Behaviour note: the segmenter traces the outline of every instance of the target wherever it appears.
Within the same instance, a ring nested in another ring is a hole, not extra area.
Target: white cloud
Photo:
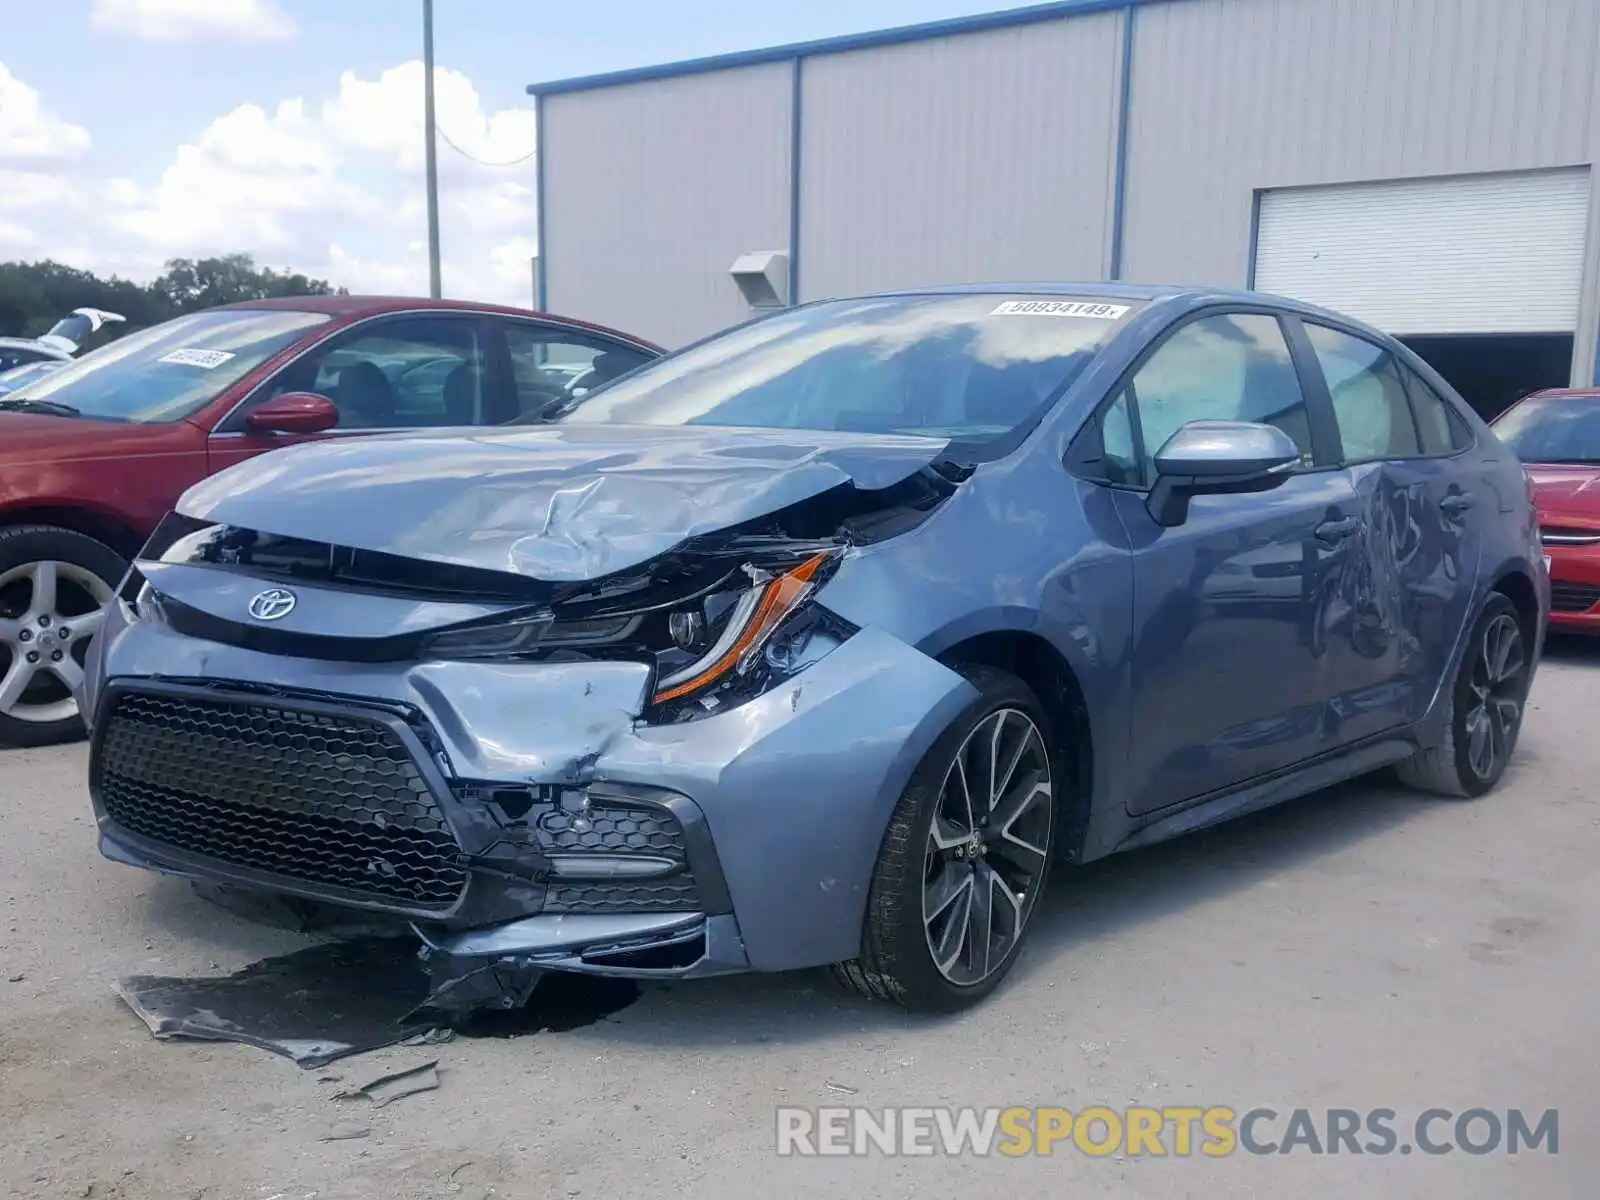
[[[0,216],[0,262],[13,259],[23,252],[38,245],[39,241],[38,235],[32,230]]]
[[[424,164],[423,63],[413,60],[385,70],[376,80],[366,81],[347,71],[341,76],[338,96],[322,108],[322,120],[331,134],[350,146],[387,155],[402,169],[421,170]],[[531,110],[515,109],[487,113],[475,88],[464,74],[447,69],[435,68],[436,123],[444,136],[480,163],[509,163],[528,154],[534,143],[536,124]],[[441,143],[441,163],[455,152]]]
[[[91,140],[87,129],[67,121],[45,105],[39,92],[11,73],[4,63],[0,63],[0,157],[51,159],[77,157],[89,149]]]
[[[154,41],[183,41],[204,38],[224,38],[242,40],[284,39],[294,35],[297,27],[273,0],[95,0],[92,16],[93,27],[103,32],[129,35]]]
[[[25,171],[0,172],[0,217],[36,236],[29,254],[51,254],[89,269],[149,277],[168,258],[246,251],[265,265],[305,272],[360,291],[423,293],[427,290],[426,225],[422,177],[422,66],[413,60],[366,79],[347,71],[325,98],[289,97],[272,108],[242,104],[207,124],[141,177],[86,178],[47,172],[34,163]],[[520,304],[531,303],[529,260],[536,218],[531,160],[501,170],[476,164],[440,143],[441,223],[445,293]],[[490,111],[466,75],[440,68],[435,75],[440,129],[474,157],[493,164],[526,158],[535,142],[532,113],[519,108]]]

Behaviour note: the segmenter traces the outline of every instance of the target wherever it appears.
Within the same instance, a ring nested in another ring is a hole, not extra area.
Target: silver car
[[[520,1004],[545,970],[668,978],[831,965],[856,990],[918,1009],[953,1010],[987,995],[1014,963],[1051,870],[1189,831],[1387,765],[1416,787],[1461,796],[1489,791],[1513,754],[1547,616],[1549,588],[1523,469],[1440,377],[1396,341],[1338,315],[1261,295],[1089,286],[935,291],[816,303],[758,320],[677,352],[521,426],[309,443],[234,467],[190,489],[138,560],[92,649],[82,706],[94,725],[90,781],[105,855],[139,867],[405,916],[416,926],[441,1010]]]

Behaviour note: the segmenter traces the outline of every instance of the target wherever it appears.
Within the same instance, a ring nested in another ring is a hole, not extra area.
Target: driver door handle
[[[1315,536],[1326,545],[1335,546],[1354,536],[1360,530],[1360,521],[1353,517],[1327,521],[1316,527]]]
[[[1464,512],[1474,504],[1474,497],[1467,493],[1459,493],[1447,497],[1440,502],[1440,509],[1453,517]]]

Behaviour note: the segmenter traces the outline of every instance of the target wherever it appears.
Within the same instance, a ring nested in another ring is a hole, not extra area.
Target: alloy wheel
[[[0,574],[0,714],[18,721],[43,724],[70,719],[78,713],[74,690],[82,683],[85,655],[91,639],[100,628],[113,591],[108,584],[87,568],[61,561],[45,560],[22,564]]]
[[[1016,947],[1036,901],[1046,871],[1054,809],[1050,757],[1039,727],[1023,710],[1003,707],[982,720],[965,738],[941,785],[925,851],[923,879],[923,920],[928,947],[939,972],[959,987],[977,985],[1004,966]]]
[[[1522,631],[1516,619],[1508,613],[1499,613],[1486,625],[1468,683],[1469,703],[1463,715],[1467,765],[1481,781],[1491,779],[1509,755],[1520,723],[1526,692],[1527,659]]]

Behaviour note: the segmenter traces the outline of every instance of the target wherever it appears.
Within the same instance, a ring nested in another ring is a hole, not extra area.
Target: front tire
[[[982,695],[937,741],[914,773],[892,815],[870,887],[861,956],[833,968],[838,979],[852,991],[915,1011],[953,1012],[978,1003],[998,986],[1013,966],[1046,881],[1054,847],[1059,771],[1050,720],[1030,688],[1009,673],[988,667],[969,667],[964,673]]]
[[[1516,748],[1531,680],[1532,651],[1519,612],[1505,595],[1492,592],[1479,616],[1446,698],[1445,735],[1438,746],[1421,751],[1395,768],[1405,785],[1445,796],[1475,798],[1492,790],[1502,777]]]
[[[81,533],[50,526],[0,527],[0,746],[42,746],[82,737],[84,728],[73,692],[81,683],[88,644],[97,631],[128,564],[111,548]]]

